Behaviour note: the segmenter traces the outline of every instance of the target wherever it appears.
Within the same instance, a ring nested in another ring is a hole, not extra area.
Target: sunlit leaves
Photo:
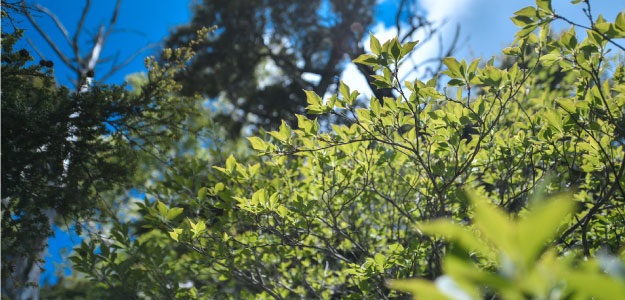
[[[381,53],[382,47],[378,39],[370,32],[369,34],[370,38],[370,48],[373,53],[377,55],[380,55]]]
[[[174,228],[173,230],[169,232],[169,234],[172,239],[176,241],[179,241],[179,237],[183,230],[179,228]]]
[[[373,66],[377,65],[378,60],[377,59],[374,55],[364,54],[360,56],[352,61],[354,63],[362,64],[366,65]]]
[[[514,15],[518,16],[529,17],[527,18],[532,18],[536,16],[536,10],[534,7],[530,6],[523,8],[515,12]]]
[[[192,238],[197,238],[199,235],[203,233],[206,228],[206,226],[204,222],[203,221],[199,221],[196,223],[190,220],[188,220],[189,224],[191,228],[191,231],[193,234]]]
[[[551,0],[536,0],[536,3],[537,7],[548,12],[552,12],[551,4]]]
[[[283,143],[286,143],[289,138],[291,137],[291,132],[292,134],[291,128],[285,123],[287,122],[282,121],[280,128],[279,126],[279,131],[273,131],[269,132],[270,135],[274,137],[278,140]]]
[[[480,65],[480,60],[466,61],[450,57],[443,60],[446,85],[440,91],[438,77],[426,82],[398,76],[398,67],[416,44],[390,39],[382,44],[370,34],[371,52],[354,61],[374,68],[373,85],[393,89],[394,96],[363,98],[343,82],[338,83],[336,95],[319,95],[307,90],[307,114],[293,116],[290,120],[239,143],[239,151],[211,151],[216,160],[176,166],[209,175],[193,182],[191,176],[167,176],[159,188],[162,205],[158,201],[141,203],[144,218],[170,242],[186,249],[180,260],[203,271],[209,279],[198,279],[203,285],[231,289],[239,298],[271,297],[231,276],[254,269],[254,278],[263,278],[262,288],[283,297],[328,298],[394,298],[403,294],[383,288],[387,279],[429,277],[436,280],[390,281],[390,287],[414,293],[418,299],[478,299],[483,297],[505,299],[565,297],[599,298],[621,291],[612,274],[602,273],[593,259],[600,247],[618,251],[622,235],[617,175],[624,155],[618,135],[625,103],[622,66],[605,56],[606,37],[591,29],[584,38],[572,30],[557,36],[550,35],[548,23],[553,16],[548,1],[540,1],[537,8],[527,8],[517,11],[514,22],[522,25],[520,38],[503,51],[502,66],[493,58]],[[605,292],[583,287],[579,273],[609,282],[600,286]],[[578,257],[587,252],[587,264]],[[550,200],[542,200],[543,187]],[[539,37],[531,32],[540,25]],[[174,195],[182,195],[175,201],[167,202]]]
[[[260,151],[266,151],[268,147],[268,146],[263,140],[258,137],[254,137],[249,137],[247,138],[249,141],[253,149]]]
[[[318,95],[313,91],[306,91],[305,89],[304,93],[305,92],[307,99],[307,103],[309,104],[306,108],[307,111],[312,114],[321,114],[327,111],[325,107],[323,105],[323,101],[319,95]]]

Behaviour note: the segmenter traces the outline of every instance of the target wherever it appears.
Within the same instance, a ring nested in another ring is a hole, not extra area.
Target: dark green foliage
[[[2,278],[9,278],[8,267],[16,263],[15,259],[25,254],[33,255],[42,250],[45,245],[40,242],[50,234],[47,213],[54,211],[67,220],[81,217],[91,213],[96,204],[97,191],[107,191],[115,187],[124,187],[134,167],[134,161],[127,144],[118,144],[113,142],[110,131],[105,122],[127,115],[122,95],[124,87],[96,87],[85,93],[72,93],[66,88],[56,88],[51,68],[38,65],[25,65],[32,59],[26,50],[15,51],[12,47],[22,33],[3,34],[2,47],[2,216]]]
[[[51,224],[57,221],[63,225],[93,217],[104,218],[117,216],[113,209],[120,200],[120,194],[136,184],[138,159],[155,163],[168,163],[159,159],[159,151],[166,151],[168,146],[178,141],[183,133],[197,132],[196,128],[186,121],[198,116],[202,110],[197,98],[172,97],[181,86],[172,80],[193,54],[189,47],[163,51],[164,63],[160,65],[149,58],[145,60],[149,74],[137,91],[131,92],[124,86],[94,84],[78,92],[70,92],[66,87],[57,87],[53,77],[52,63],[43,60],[39,65],[27,63],[33,59],[26,50],[12,48],[23,32],[17,29],[14,33],[3,33],[2,40],[2,265],[3,293],[12,297],[18,296],[26,285],[37,285],[38,276],[33,277],[31,270],[39,268],[43,265],[42,257]],[[207,35],[208,29],[197,32],[201,37]]]

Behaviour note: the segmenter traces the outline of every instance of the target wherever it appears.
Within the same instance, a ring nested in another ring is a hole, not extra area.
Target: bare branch
[[[53,49],[55,52],[68,67],[77,72],[78,70],[72,63],[70,59],[62,53],[60,49],[58,47],[51,39],[35,21],[29,12],[26,9],[25,14],[28,19],[34,27],[44,38]]]
[[[104,41],[106,41],[106,40],[113,30],[113,28],[117,20],[121,4],[121,0],[118,0],[115,7],[111,20],[110,20],[108,28],[105,34],[104,35]]]
[[[67,41],[70,45],[72,44],[68,33],[66,29],[62,23],[60,21],[57,16],[48,9],[38,4],[35,4],[35,7],[41,11],[49,16],[55,23],[59,29],[63,34]]]
[[[159,43],[151,43],[140,49],[127,58],[124,62],[121,63],[112,67],[111,68],[108,73],[101,78],[100,81],[104,81],[110,77],[112,75],[127,65],[137,56],[141,53],[151,48],[157,47]]]
[[[406,0],[401,0],[400,4],[399,4],[397,12],[395,17],[396,21],[396,26],[397,34],[399,35],[401,31],[401,14],[402,14],[404,10],[404,6],[406,5]]]
[[[30,38],[26,38],[26,39],[28,43],[33,49],[41,59],[46,60],[47,60],[44,56],[35,45]]]
[[[91,0],[87,0],[86,4],[81,15],[76,31],[73,37],[72,47],[78,64],[80,67],[83,63],[83,60],[80,55],[79,51],[78,40],[80,33],[84,24],[85,19],[89,9],[90,8]]]
[[[76,81],[77,80],[68,75],[67,77],[74,86],[78,86],[78,82]]]

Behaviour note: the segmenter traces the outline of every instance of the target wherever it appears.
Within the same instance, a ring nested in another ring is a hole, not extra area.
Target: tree
[[[361,42],[373,21],[376,1],[368,0],[349,1],[337,0],[333,1],[203,1],[194,6],[194,15],[190,24],[177,29],[168,40],[167,45],[172,47],[188,40],[188,36],[203,26],[218,26],[215,37],[196,48],[197,54],[188,70],[180,78],[187,93],[199,93],[213,99],[220,99],[233,106],[233,110],[220,118],[221,123],[229,124],[235,137],[239,135],[241,127],[247,124],[269,127],[277,127],[282,119],[293,122],[295,113],[303,114],[305,104],[302,90],[313,90],[322,96],[336,84],[335,77],[340,75],[346,63],[364,53],[364,48]],[[424,18],[415,1],[401,1],[396,12],[396,26],[404,41],[422,31],[427,39],[434,37],[440,27]],[[371,87],[379,100],[384,96],[392,96],[389,89],[378,89]],[[375,72],[367,66],[360,65],[359,69],[367,78]],[[448,56],[454,50],[457,33],[450,47],[444,51]]]
[[[469,296],[510,299],[551,297],[609,299],[624,289],[621,273],[609,271],[622,265],[625,191],[624,113],[625,67],[608,56],[608,45],[624,50],[614,39],[625,38],[625,12],[620,13],[614,22],[594,18],[581,39],[573,29],[554,39],[548,32],[553,21],[571,21],[553,11],[549,1],[538,0],[535,6],[518,10],[512,20],[521,28],[513,45],[502,52],[516,60],[507,68],[497,68],[492,60],[485,63],[445,58],[446,88],[440,93],[437,80],[399,81],[398,68],[417,43],[371,39],[372,53],[359,56],[353,61],[376,69],[375,86],[393,89],[395,97],[372,98],[366,108],[354,105],[359,93],[340,83],[339,93],[324,100],[315,91],[306,91],[308,116],[298,115],[296,127],[283,122],[278,129],[248,139],[257,155],[242,159],[230,155],[222,165],[181,165],[154,187],[143,202],[137,204],[143,216],[142,226],[153,229],[134,238],[128,224],[119,224],[110,241],[89,241],[82,244],[73,260],[77,269],[97,280],[112,278],[108,289],[128,298],[150,296],[164,298],[310,298],[385,299],[405,297],[400,290],[435,299],[446,299],[457,290]],[[324,130],[314,114],[335,116],[344,120]],[[601,250],[610,253],[611,267],[597,268]],[[568,192],[568,196],[544,203],[542,198]],[[387,279],[421,278],[410,282],[395,281],[389,289]],[[202,188],[188,175],[201,172]]]
[[[39,65],[27,64],[34,59],[26,49],[16,50],[12,48],[23,33],[18,29],[11,33],[2,32],[2,166],[2,266],[3,294],[13,299],[38,298],[38,282],[47,238],[50,234],[51,222],[69,223],[91,217],[116,217],[105,196],[110,193],[117,194],[131,187],[138,159],[144,152],[154,156],[162,145],[178,138],[184,132],[194,129],[184,122],[201,112],[197,98],[171,97],[180,87],[173,80],[174,75],[181,70],[193,54],[189,47],[163,50],[163,65],[147,58],[148,76],[140,91],[132,93],[123,86],[109,86],[95,83],[89,88],[74,92],[64,87],[57,87],[52,76],[53,65],[48,61],[42,60]],[[190,46],[198,42],[208,31],[198,31],[199,39],[191,41]],[[3,18],[10,15],[3,9]]]

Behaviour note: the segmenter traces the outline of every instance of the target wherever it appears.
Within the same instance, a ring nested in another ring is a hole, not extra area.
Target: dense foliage
[[[64,87],[57,87],[53,74],[53,62],[42,60],[39,65],[30,63],[33,59],[28,50],[13,48],[24,32],[18,29],[13,32],[3,29],[2,39],[2,293],[10,297],[21,297],[36,290],[43,263],[47,237],[51,235],[51,225],[56,222],[65,226],[76,221],[104,219],[116,215],[115,209],[120,207],[122,196],[141,175],[136,171],[140,161],[156,161],[149,158],[169,149],[169,145],[179,140],[182,133],[198,132],[188,121],[202,112],[197,98],[171,96],[181,87],[172,79],[193,55],[190,47],[201,40],[193,40],[188,47],[164,51],[162,64],[158,64],[151,58],[147,58],[148,75],[140,89],[131,93],[125,86],[109,86],[96,83],[76,93]],[[207,36],[207,30],[197,32],[201,36]],[[3,19],[9,17],[9,12],[3,11]],[[88,81],[83,76],[81,85]]]
[[[49,61],[32,66],[29,52],[12,49],[21,32],[2,36],[2,295],[12,297],[29,278],[15,272],[16,260],[36,264],[49,232],[49,212],[74,221],[97,220],[102,232],[89,234],[70,259],[78,275],[45,292],[49,299],[389,299],[414,297],[423,299],[613,299],[625,294],[625,70],[622,52],[611,56],[610,51],[625,50],[618,40],[625,38],[625,10],[612,22],[590,16],[590,3],[584,1],[590,25],[576,24],[553,11],[549,0],[537,0],[535,5],[518,10],[511,20],[521,28],[513,45],[503,50],[504,63],[443,59],[445,70],[431,80],[400,81],[399,70],[419,42],[369,40],[372,53],[353,57],[354,62],[369,69],[372,84],[381,90],[362,107],[362,97],[343,83],[338,83],[338,93],[325,98],[327,80],[337,73],[336,62],[323,64],[320,84],[290,82],[288,89],[276,82],[281,101],[270,101],[274,108],[267,108],[255,74],[230,73],[232,66],[252,71],[268,57],[287,66],[302,61],[315,70],[318,57],[330,53],[327,63],[348,51],[334,43],[344,36],[362,50],[351,24],[370,22],[369,1],[348,1],[358,9],[326,28],[321,16],[300,12],[298,3],[275,2],[276,9],[267,11],[265,2],[202,2],[191,27],[179,30],[171,43],[186,42],[193,27],[204,23],[200,16],[225,27],[208,41],[195,40],[177,50],[163,50],[160,63],[147,59],[148,75],[131,77],[133,89],[96,84],[79,93],[55,86]],[[293,120],[244,140],[225,140],[224,130],[210,121],[207,106],[194,97],[183,97],[182,77],[187,85],[200,85],[210,97],[223,92],[244,109],[267,111],[264,125],[277,116]],[[297,48],[274,53],[288,35],[315,28],[320,37],[300,40]],[[129,205],[119,195],[142,183],[145,199]],[[570,23],[572,29],[557,35],[549,30],[553,22]],[[301,115],[280,103],[308,103]],[[273,29],[269,45],[261,38],[269,26]],[[293,98],[302,87],[305,97]],[[195,59],[193,49],[205,49]],[[189,61],[191,68],[180,77]],[[236,17],[223,17],[234,10]]]
[[[553,12],[549,1],[537,0],[537,5],[516,11],[513,21],[521,27],[514,44],[503,51],[513,63],[498,69],[492,60],[486,62],[445,59],[447,87],[436,91],[437,79],[398,82],[398,70],[417,42],[400,43],[396,38],[382,44],[372,36],[370,53],[353,60],[377,70],[373,85],[394,90],[395,97],[372,98],[365,109],[354,105],[359,93],[341,83],[338,94],[324,100],[313,91],[307,91],[307,114],[334,115],[342,122],[324,127],[316,120],[298,114],[296,129],[283,122],[278,131],[264,132],[248,140],[258,155],[231,155],[221,164],[219,149],[182,159],[152,186],[143,203],[137,203],[142,222],[116,224],[109,238],[82,243],[73,259],[76,268],[102,284],[102,292],[127,298],[307,298],[386,299],[407,296],[385,284],[389,279],[422,278],[414,281],[393,281],[390,286],[429,299],[473,299],[478,298],[531,299],[607,299],[623,293],[625,173],[625,69],[621,57],[608,57],[610,49],[624,49],[614,40],[625,37],[625,11],[612,24],[599,16],[587,28],[578,25],[554,39],[549,26],[555,20],[569,20]],[[583,39],[575,28],[586,28]],[[140,235],[130,228],[141,225]],[[554,194],[557,200],[543,200]]]

